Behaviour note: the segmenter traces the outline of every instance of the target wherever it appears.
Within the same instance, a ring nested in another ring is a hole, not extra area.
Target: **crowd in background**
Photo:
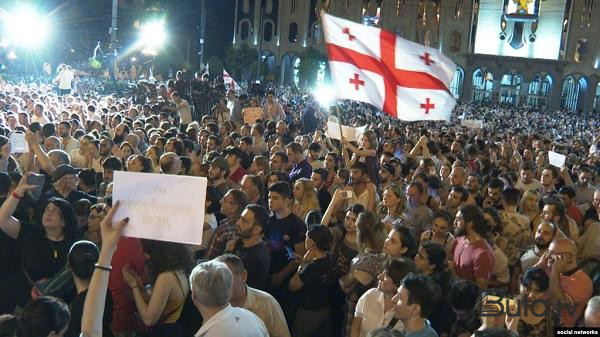
[[[555,327],[600,327],[600,191],[596,190],[600,165],[600,136],[597,116],[494,104],[457,104],[450,122],[405,122],[394,120],[366,104],[341,100],[335,108],[324,107],[307,91],[294,88],[264,88],[256,83],[239,93],[198,74],[190,81],[180,71],[170,81],[140,83],[131,94],[100,94],[94,91],[71,91],[75,77],[66,66],[59,71],[56,86],[0,81],[0,314],[0,335],[5,336],[258,336],[553,336]],[[129,219],[112,219],[119,201],[111,199],[114,171],[208,177],[203,231],[202,242],[196,246],[120,236]],[[329,119],[366,130],[354,141],[331,138],[327,128]],[[563,166],[549,165],[553,152],[567,156]],[[532,307],[515,315],[505,315],[527,301]],[[481,121],[481,127],[465,123],[469,120]]]

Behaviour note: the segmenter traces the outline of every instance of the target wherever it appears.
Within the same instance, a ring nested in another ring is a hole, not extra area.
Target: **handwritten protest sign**
[[[115,219],[131,218],[124,232],[124,236],[190,244],[200,244],[202,240],[207,182],[206,178],[183,176],[115,171],[113,191],[113,200],[120,201],[120,206],[115,215]]]
[[[25,138],[25,134],[23,133],[13,133],[10,135],[11,147],[11,153],[24,153],[28,152],[27,144]]]
[[[367,127],[366,125],[362,127],[356,128],[342,125],[341,129],[345,138],[350,142],[357,141],[361,134],[365,131]],[[330,138],[334,139],[341,140],[340,127],[338,123],[332,121],[328,121],[327,126],[326,135]]]
[[[243,119],[245,124],[251,125],[255,123],[257,119],[261,119],[262,117],[262,108],[256,107],[254,108],[246,108],[242,110]]]
[[[557,167],[560,169],[561,168],[565,165],[566,157],[566,156],[549,150],[548,155],[550,165]]]

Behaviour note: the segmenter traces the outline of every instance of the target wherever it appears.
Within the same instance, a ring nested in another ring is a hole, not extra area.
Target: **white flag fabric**
[[[323,13],[322,19],[331,75],[338,98],[354,100],[372,104],[392,117],[408,121],[427,120],[449,120],[453,108],[456,103],[448,89],[457,66],[452,61],[437,50],[404,39],[389,31],[364,25]]]
[[[227,89],[233,89],[236,91],[242,90],[241,89],[241,88],[237,83],[224,68],[223,70],[223,75],[224,83]]]

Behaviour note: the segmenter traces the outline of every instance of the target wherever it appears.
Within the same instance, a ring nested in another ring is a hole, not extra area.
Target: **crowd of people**
[[[392,119],[367,104],[339,101],[336,110],[323,107],[306,91],[284,87],[244,92],[212,87],[200,76],[190,83],[179,71],[174,79],[162,83],[146,83],[131,97],[91,92],[70,92],[69,88],[0,81],[0,336],[249,336],[297,337],[466,336],[552,336],[558,327],[600,327],[600,190],[596,190],[600,165],[600,137],[597,117],[501,105],[459,104],[450,122],[404,122]],[[203,233],[201,244],[191,245],[121,236],[128,219],[113,219],[119,201],[112,198],[114,171],[196,176],[208,178]],[[331,118],[351,127],[367,126],[356,142],[333,137],[326,123]],[[552,151],[567,156],[560,168],[549,164]],[[463,126],[465,120],[481,120],[481,127]]]

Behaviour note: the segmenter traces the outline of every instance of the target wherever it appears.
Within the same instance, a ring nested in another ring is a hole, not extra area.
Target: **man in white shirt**
[[[189,104],[186,100],[182,98],[179,92],[173,92],[172,97],[177,107],[177,111],[180,119],[180,130],[185,133],[188,124],[192,123],[192,117],[191,108]]]
[[[58,77],[59,89],[59,93],[61,96],[70,94],[72,87],[72,83],[75,77],[72,71],[70,66],[63,66],[62,70],[59,72]]]
[[[226,336],[249,337],[268,337],[269,335],[265,326],[261,319],[251,312],[243,308],[234,307],[229,304],[232,295],[233,275],[225,263],[214,261],[209,261],[197,265],[193,270],[190,276],[191,293],[194,304],[199,311],[203,318],[203,324],[199,331],[196,333],[195,337],[217,337]]]
[[[538,191],[542,189],[542,184],[538,180],[534,178],[536,168],[534,163],[530,162],[524,162],[521,166],[520,173],[520,177],[514,187],[524,192],[529,189],[532,189]]]
[[[61,121],[58,126],[58,134],[61,138],[61,142],[63,150],[69,153],[79,148],[80,144],[76,139],[72,137],[71,132],[71,124],[67,121]]]
[[[275,92],[271,90],[268,91],[266,96],[267,98],[263,108],[263,119],[268,120],[272,120],[276,122],[283,120],[285,120],[285,114],[282,106],[275,98]]]
[[[281,307],[272,295],[257,289],[252,288],[246,284],[248,273],[241,258],[235,255],[229,254],[224,254],[215,259],[226,264],[233,274],[233,295],[231,299],[231,304],[235,307],[242,307],[256,314],[263,322],[267,328],[270,337],[290,337],[290,333]]]

